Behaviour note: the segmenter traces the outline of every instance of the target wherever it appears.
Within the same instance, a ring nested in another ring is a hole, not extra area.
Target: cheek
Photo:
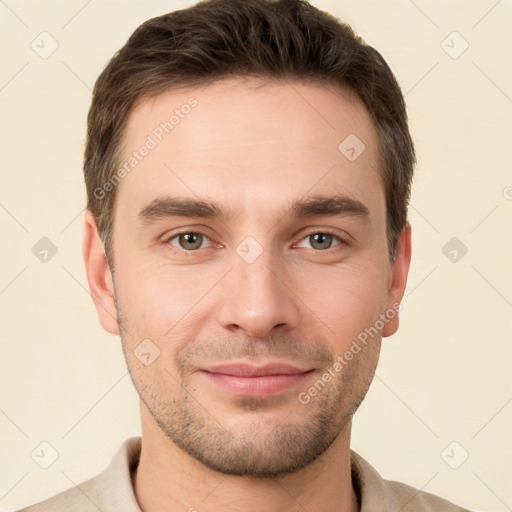
[[[317,320],[325,326],[327,337],[338,340],[338,344],[350,344],[351,340],[366,328],[374,324],[380,313],[384,312],[386,305],[386,290],[387,274],[383,271],[376,271],[376,263],[368,261],[364,263],[330,268],[311,269],[301,277],[300,290],[297,295],[303,299],[308,311],[312,313]]]
[[[132,264],[136,270],[124,268],[122,273],[123,277],[117,288],[121,308],[131,339],[135,338],[146,337],[157,341],[166,339],[173,340],[186,340],[194,337],[194,327],[196,320],[208,302],[203,300],[218,280],[219,271],[213,269],[200,273],[195,269],[171,269],[160,266],[137,266]]]

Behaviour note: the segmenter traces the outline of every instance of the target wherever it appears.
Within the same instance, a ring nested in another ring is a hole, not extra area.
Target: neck
[[[302,470],[279,478],[257,478],[226,475],[211,470],[179,448],[165,436],[145,407],[141,407],[142,433],[142,447],[139,465],[134,476],[134,488],[139,505],[144,512],[173,512],[177,511],[198,512],[226,512],[244,510],[259,512],[302,512],[306,510],[321,510],[325,512],[359,512],[358,498],[352,485],[350,463],[350,421],[326,452]]]

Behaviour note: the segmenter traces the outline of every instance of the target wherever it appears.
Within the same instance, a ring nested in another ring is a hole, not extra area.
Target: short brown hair
[[[205,0],[191,7],[151,19],[142,24],[110,61],[96,81],[89,113],[84,163],[84,173],[87,192],[87,207],[93,214],[110,263],[113,268],[112,233],[116,192],[98,194],[104,184],[111,182],[119,165],[123,137],[128,118],[137,100],[157,95],[169,89],[210,83],[218,79],[253,75],[280,80],[298,80],[330,85],[354,92],[364,104],[374,122],[378,136],[382,175],[386,198],[387,242],[391,261],[394,257],[397,240],[406,222],[415,157],[414,146],[409,132],[404,98],[396,79],[382,56],[355,33],[349,25],[301,0]]]

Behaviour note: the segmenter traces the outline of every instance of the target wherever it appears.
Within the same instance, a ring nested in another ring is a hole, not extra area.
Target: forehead
[[[382,203],[383,187],[380,179],[376,133],[369,114],[354,94],[308,83],[241,78],[229,78],[206,86],[168,91],[155,97],[139,101],[128,119],[120,165],[127,171],[118,186],[116,204],[128,212],[162,195],[211,198],[232,206],[258,200],[262,208],[276,203],[278,197],[289,202],[310,192],[317,194],[332,192],[348,193],[368,202]]]

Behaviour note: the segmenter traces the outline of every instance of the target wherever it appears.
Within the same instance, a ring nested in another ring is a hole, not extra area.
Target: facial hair
[[[215,411],[214,403],[198,399],[192,377],[196,368],[207,361],[256,360],[266,357],[284,358],[288,361],[316,361],[317,381],[337,361],[324,342],[312,340],[305,341],[281,334],[263,339],[231,337],[220,340],[192,340],[174,355],[174,361],[144,368],[133,355],[136,329],[128,325],[116,295],[116,306],[123,349],[132,380],[140,398],[166,437],[182,450],[212,470],[226,475],[247,476],[259,478],[275,478],[301,470],[323,455],[349,423],[365,396],[375,373],[378,355],[364,355],[366,347],[352,360],[306,404],[301,404],[296,398],[281,401],[283,414],[277,419],[267,413],[273,406],[274,410],[282,397],[257,398],[253,397],[238,397],[237,402],[238,410],[247,414],[247,421],[235,428],[228,427]],[[165,358],[166,346],[172,346],[172,340],[167,339],[158,343],[162,350],[161,358]]]

